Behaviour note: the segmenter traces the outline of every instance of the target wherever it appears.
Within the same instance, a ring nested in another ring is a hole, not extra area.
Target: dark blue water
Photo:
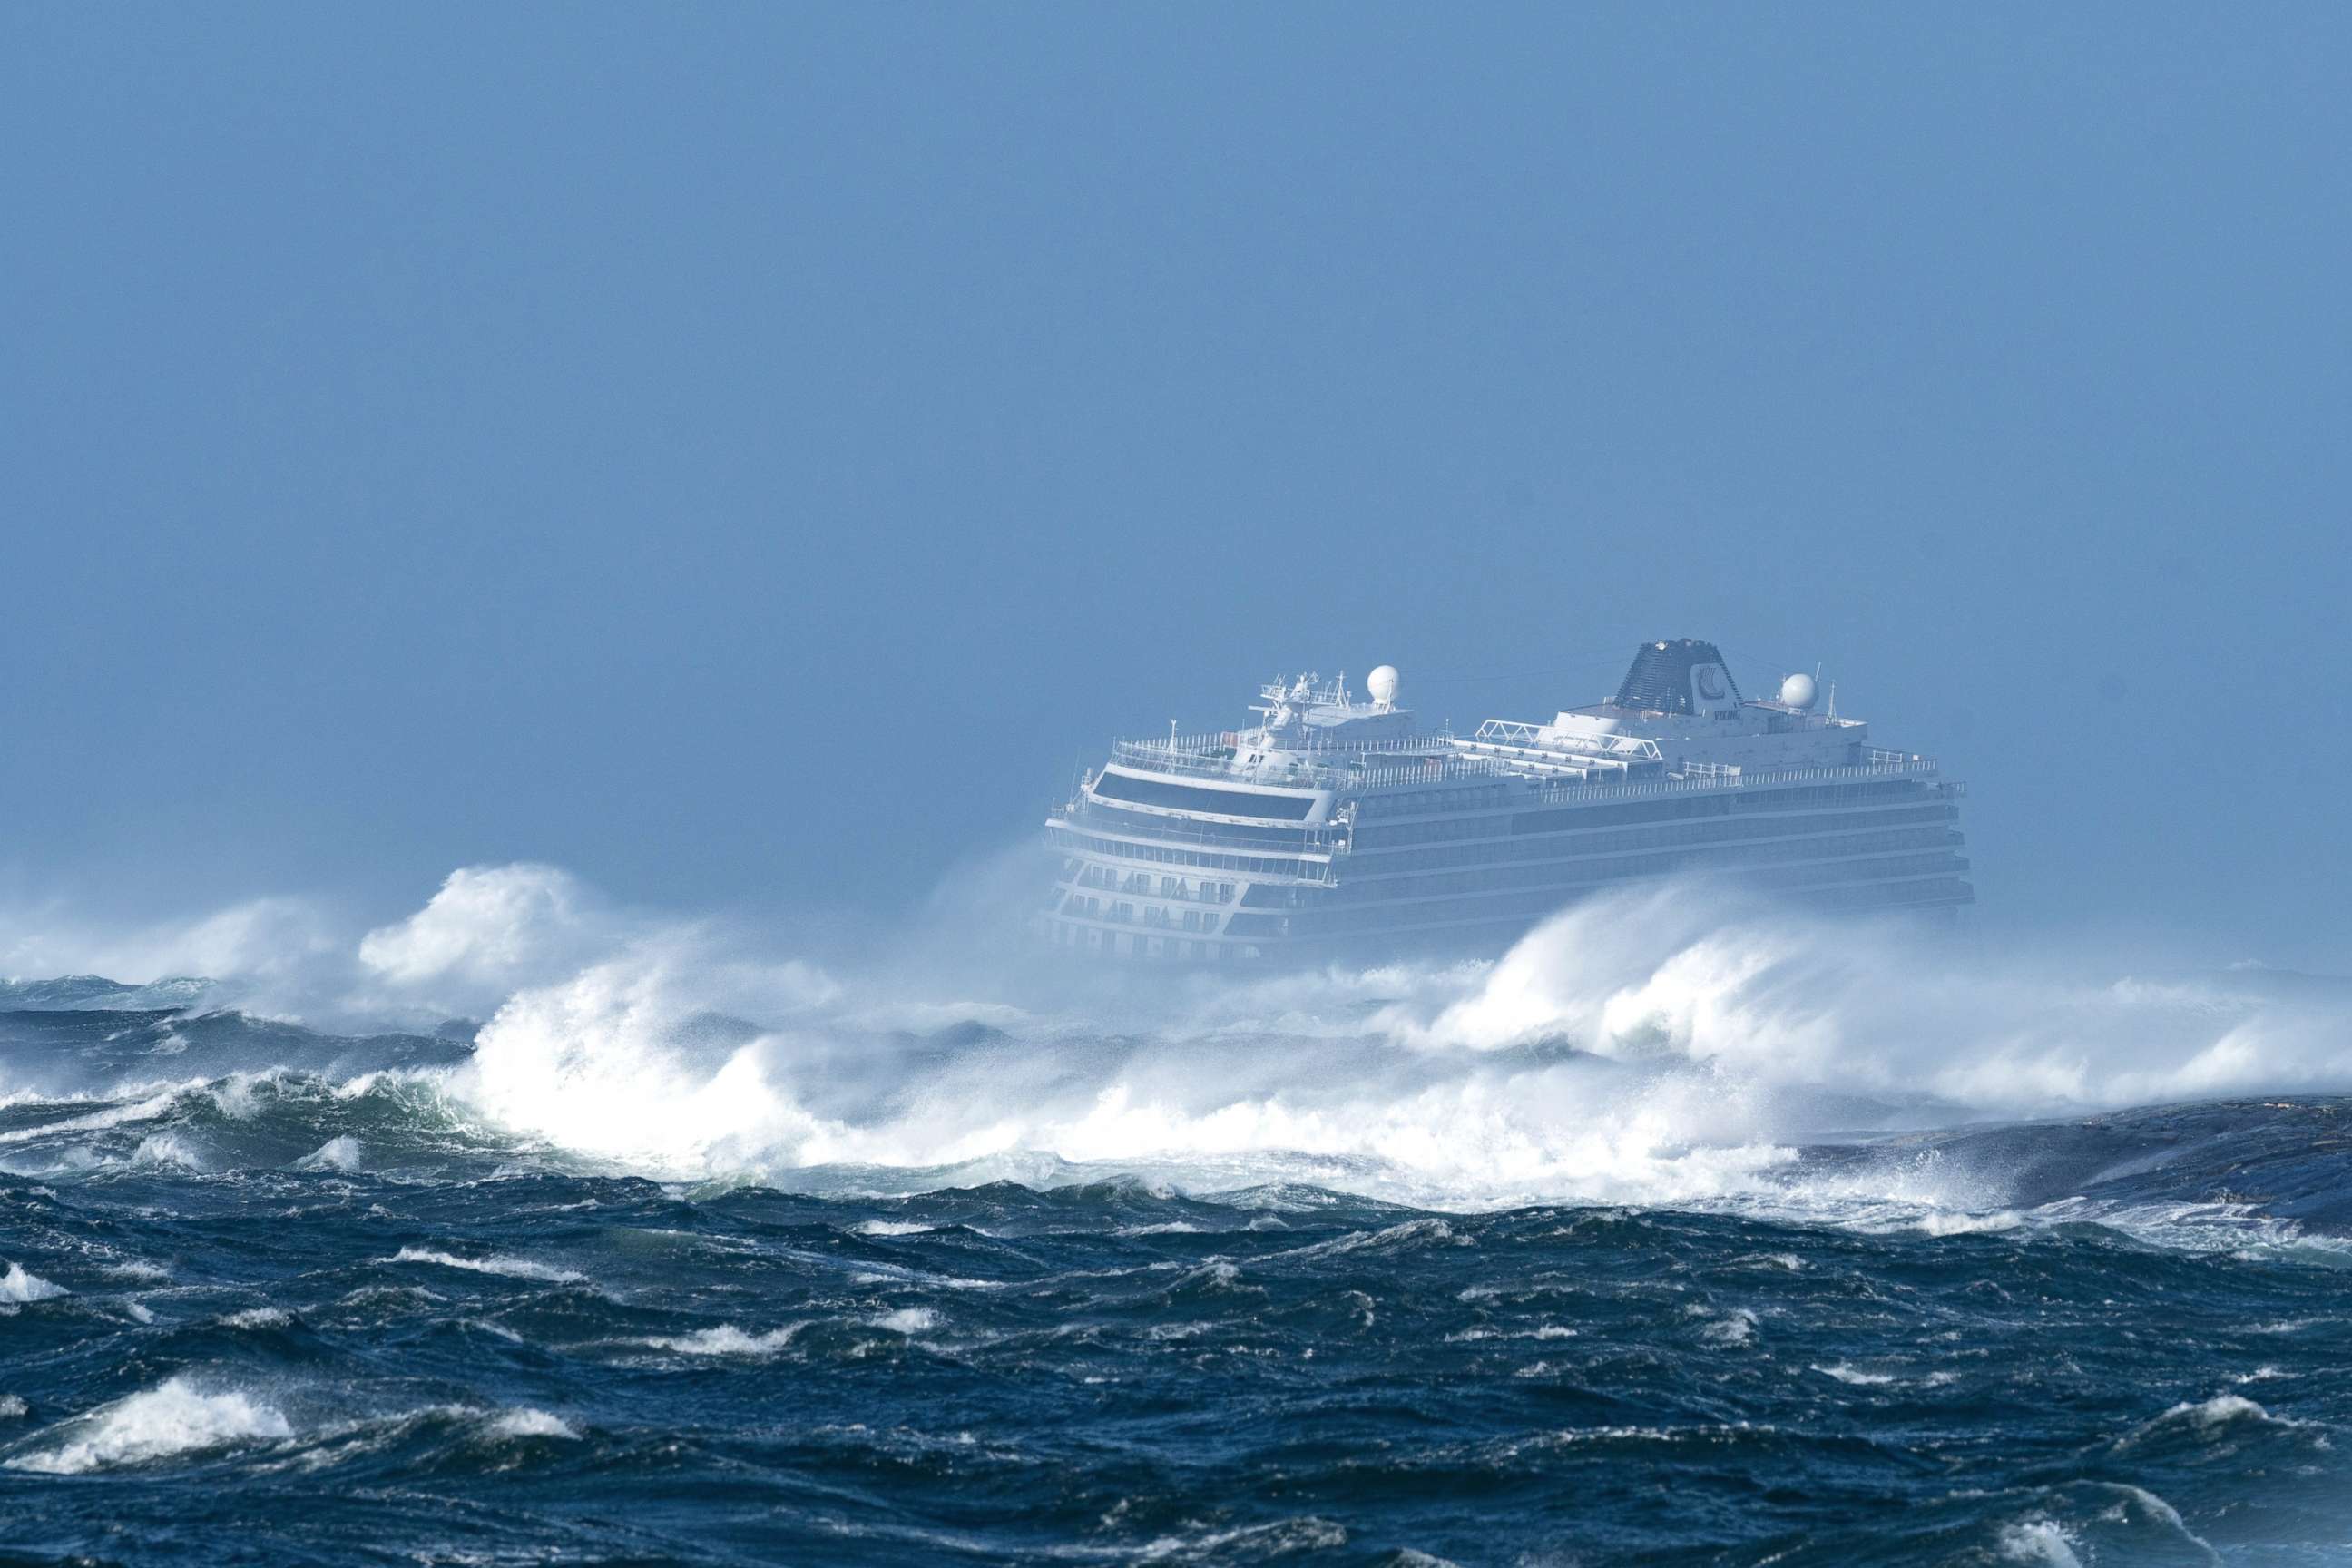
[[[126,992],[110,1006],[0,1016],[8,1059],[57,1069],[0,1110],[0,1562],[255,1563],[2316,1563],[2352,1560],[2352,1100],[2231,1101],[2034,1124],[1816,1142],[1735,1197],[1437,1213],[1296,1182],[1182,1191],[1068,1167],[961,1186],[842,1166],[677,1184],[630,1177],[487,1122],[445,1088],[472,1048],[461,1038],[327,1037]],[[1961,1214],[1872,1198],[1923,1167],[1966,1167],[1985,1200]]]

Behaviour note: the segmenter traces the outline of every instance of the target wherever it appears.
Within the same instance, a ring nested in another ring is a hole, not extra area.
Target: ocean
[[[1637,944],[1572,921],[1498,963],[956,1004],[936,971],[766,963],[638,931],[589,963],[567,950],[535,984],[482,976],[487,1016],[369,1029],[213,981],[19,980],[0,995],[0,1563],[493,1563],[2302,1564],[2352,1561],[2352,1100],[2326,1090],[2347,1051],[2341,988],[2272,974],[1934,981],[1845,940],[1663,928],[1654,908]],[[373,973],[388,986],[410,950],[378,943]]]

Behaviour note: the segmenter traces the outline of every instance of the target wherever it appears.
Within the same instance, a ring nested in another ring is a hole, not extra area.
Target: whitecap
[[[259,1307],[241,1310],[226,1315],[220,1321],[224,1326],[241,1329],[264,1329],[287,1327],[291,1321],[290,1314],[281,1309]]]
[[[20,1263],[11,1262],[5,1276],[0,1276],[0,1301],[22,1303],[64,1296],[68,1293],[64,1288],[26,1271]]]
[[[164,1131],[147,1136],[135,1147],[130,1161],[134,1166],[163,1167],[198,1172],[205,1168],[203,1157],[174,1132]]]
[[[55,1446],[18,1455],[6,1461],[7,1468],[56,1475],[75,1474],[292,1436],[290,1425],[281,1412],[239,1389],[203,1392],[184,1377],[173,1377],[162,1384],[99,1409],[57,1430],[72,1434]]]
[[[489,1424],[488,1430],[493,1436],[508,1437],[549,1437],[577,1440],[579,1434],[569,1424],[551,1413],[532,1407],[520,1407],[501,1414]]]
[[[525,1259],[498,1255],[481,1258],[466,1258],[446,1252],[413,1247],[404,1247],[394,1258],[377,1260],[386,1264],[425,1263],[451,1268],[512,1278],[537,1279],[561,1283],[583,1281],[587,1277],[578,1272]]]
[[[2082,1568],[2082,1560],[2074,1549],[2074,1540],[2063,1528],[2048,1519],[2036,1519],[2008,1525],[2000,1533],[1997,1543],[2001,1555],[2006,1561],[2051,1568]]]
[[[1753,1341],[1758,1321],[1755,1312],[1742,1308],[1733,1308],[1700,1331],[1703,1337],[1711,1342],[1727,1346],[1746,1345]]]
[[[1882,1386],[1895,1384],[1899,1380],[1893,1374],[1866,1371],[1844,1363],[1835,1363],[1827,1365],[1812,1364],[1811,1370],[1848,1384],[1858,1386]]]
[[[330,1140],[297,1163],[298,1168],[312,1171],[331,1170],[349,1173],[358,1169],[362,1156],[362,1146],[356,1138],[345,1134]]]
[[[2201,1435],[2210,1435],[2231,1426],[2242,1423],[2284,1429],[2303,1428],[2310,1423],[2273,1414],[2256,1402],[2239,1394],[2222,1394],[2200,1402],[2181,1402],[2118,1439],[2117,1447],[2129,1447],[2163,1428],[2184,1426]]]
[[[928,1233],[939,1227],[919,1222],[868,1219],[854,1227],[856,1234],[876,1237],[892,1237]]]
[[[872,1326],[908,1336],[930,1331],[938,1325],[939,1318],[935,1311],[927,1308],[902,1308],[866,1320]]]
[[[1995,1234],[2014,1230],[2023,1223],[2021,1216],[2012,1210],[1983,1214],[1936,1212],[1921,1216],[1916,1227],[1927,1236],[1938,1237],[1969,1235]]]
[[[804,1324],[795,1323],[755,1336],[732,1324],[724,1324],[679,1336],[649,1338],[646,1342],[654,1348],[688,1355],[755,1357],[772,1354],[785,1347]]]

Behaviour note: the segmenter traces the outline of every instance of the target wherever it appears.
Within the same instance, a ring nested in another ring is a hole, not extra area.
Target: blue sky
[[[297,889],[401,910],[461,863],[543,858],[628,899],[686,908],[903,907],[966,858],[1018,839],[1108,734],[1229,722],[1265,674],[1394,661],[1431,717],[1536,716],[1604,690],[1643,637],[1710,636],[1750,684],[1819,660],[1887,742],[1938,752],[1972,783],[1969,832],[1988,923],[2022,930],[2142,924],[2210,939],[2214,957],[2352,966],[2342,891],[2352,727],[2346,694],[2352,268],[2352,21],[2330,7],[21,7],[0,18],[1,320],[0,889],[128,911]]]

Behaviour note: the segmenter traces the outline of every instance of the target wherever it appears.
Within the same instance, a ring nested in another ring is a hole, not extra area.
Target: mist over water
[[[387,1539],[426,1562],[572,1542],[586,1557],[1031,1561],[1042,1551],[1124,1561],[1483,1562],[1580,1542],[1590,1561],[2325,1562],[2352,1536],[2341,1281],[2352,1261],[2352,986],[2252,966],[2197,969],[1801,915],[1705,883],[1656,886],[1568,909],[1496,958],[1255,973],[1074,966],[1018,941],[1019,874],[985,868],[905,928],[792,935],[626,907],[547,865],[465,868],[406,918],[371,927],[291,899],[132,931],[81,931],[52,912],[0,925],[13,979],[0,994],[0,1311],[20,1331],[0,1366],[0,1499],[46,1521],[36,1560],[86,1552],[119,1514],[154,1556],[172,1520],[331,1479],[354,1499],[312,1521],[319,1554]],[[369,1489],[445,1498],[464,1518],[388,1520]],[[639,1497],[640,1539],[596,1522],[614,1488]],[[1658,1518],[1642,1500],[1663,1476],[1692,1510]],[[764,1497],[752,1512],[698,1500],[704,1485]],[[105,1477],[86,1504],[52,1489]]]
[[[893,1182],[1032,1173],[1066,1164],[1195,1186],[1299,1174],[1366,1194],[1461,1207],[1558,1201],[1667,1201],[1787,1191],[1790,1145],[1839,1131],[1916,1128],[2246,1095],[2352,1091],[2352,985],[2252,967],[2186,973],[2043,946],[2024,953],[1907,926],[1808,917],[1708,884],[1668,885],[1593,900],[1557,915],[1495,959],[1261,973],[1076,966],[1017,945],[1018,905],[954,916],[849,952],[805,957],[745,929],[623,910],[553,867],[463,868],[411,917],[353,935],[269,908],[97,944],[98,956],[226,959],[203,981],[151,972],[99,1004],[228,1009],[348,1035],[394,1029],[473,1038],[462,1064],[417,1070],[421,1087],[482,1122],[589,1163],[665,1180],[784,1179],[808,1168],[857,1166]],[[120,1094],[182,1079],[198,1062],[148,1057],[99,1075],[90,1063],[12,1050],[0,1093]],[[278,1068],[263,1045],[236,1071]]]

